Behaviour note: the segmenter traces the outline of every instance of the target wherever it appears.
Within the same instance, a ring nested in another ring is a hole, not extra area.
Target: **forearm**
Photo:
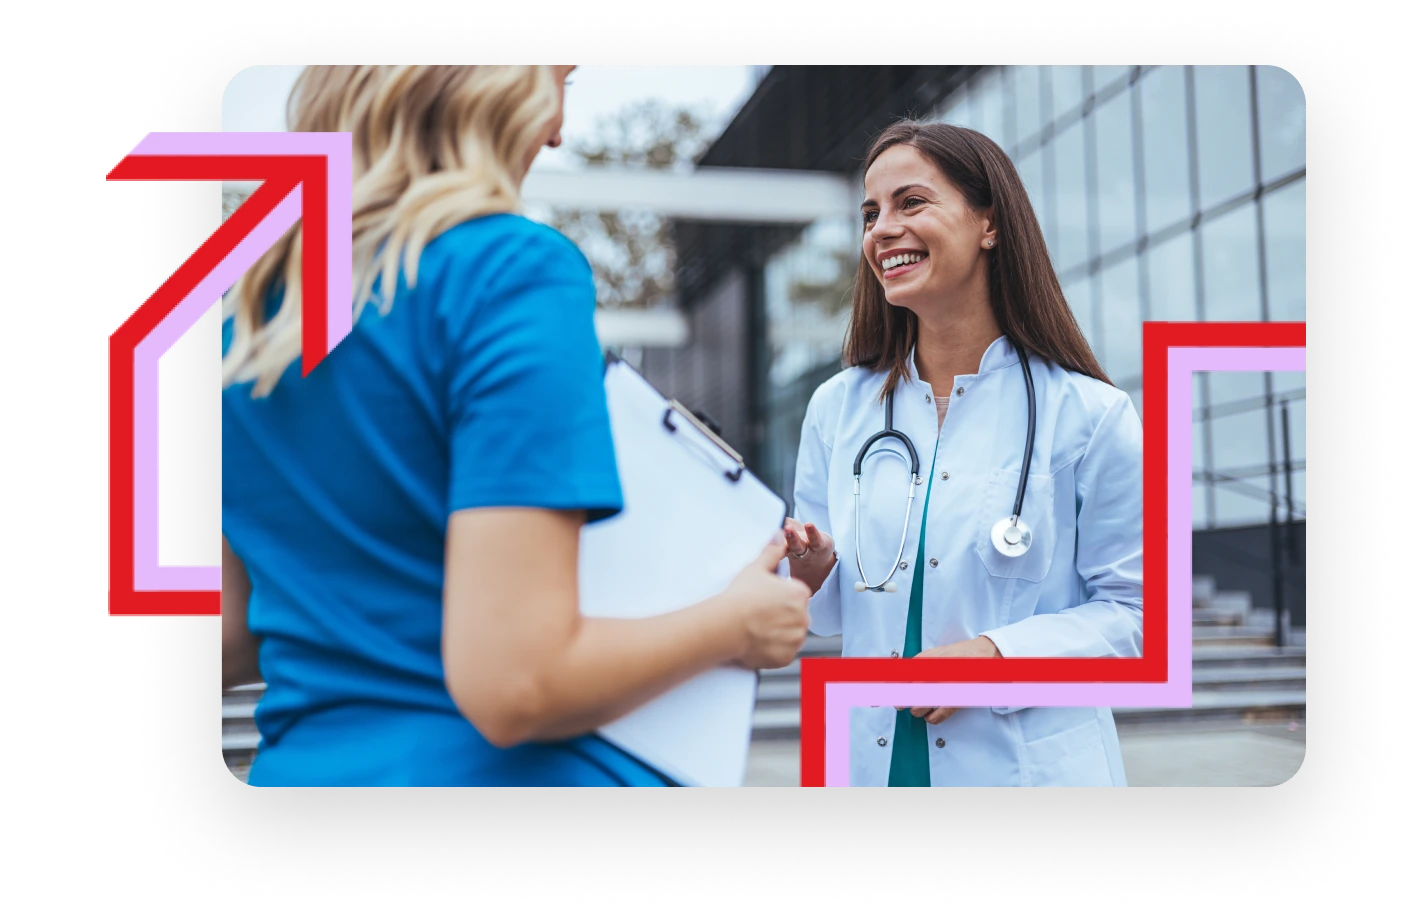
[[[247,610],[251,589],[250,582],[243,564],[223,536],[222,545],[221,633],[222,643],[222,677],[223,689],[259,682],[261,678],[258,659],[259,642],[250,631],[247,622]]]
[[[1053,613],[1040,613],[984,633],[1008,657],[1140,657],[1142,652],[1142,610],[1140,601],[1097,600]]]
[[[225,632],[227,627],[223,626],[222,643],[222,689],[227,690],[236,687],[260,682],[262,678],[259,666],[258,655],[259,643],[246,631],[243,638],[230,639]]]
[[[739,628],[716,605],[720,598],[672,613],[641,619],[583,618],[557,661],[550,665],[542,678],[534,723],[527,739],[538,740],[560,739],[584,733],[611,722],[671,688],[703,672],[730,663],[741,651]]]
[[[838,560],[836,554],[830,553],[827,558],[817,563],[815,568],[811,568],[806,572],[796,576],[809,587],[811,596],[817,594],[830,575]]]

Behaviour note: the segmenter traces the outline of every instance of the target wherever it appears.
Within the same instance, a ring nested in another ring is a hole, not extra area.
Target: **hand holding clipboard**
[[[682,405],[666,399],[624,362],[610,359],[604,378],[625,509],[618,516],[584,527],[580,540],[580,607],[586,616],[645,617],[689,606],[731,590],[741,573],[781,531],[786,504],[746,469],[739,455]],[[754,670],[726,666],[694,678],[601,729],[599,734],[681,783],[691,785],[738,785],[743,782],[758,678]],[[697,540],[711,548],[692,550],[664,547],[663,526],[689,527]],[[754,632],[751,639],[757,646],[802,639],[802,633],[781,633],[777,640],[766,632]],[[744,657],[740,663],[775,667],[775,657]],[[777,569],[787,575],[786,562]]]

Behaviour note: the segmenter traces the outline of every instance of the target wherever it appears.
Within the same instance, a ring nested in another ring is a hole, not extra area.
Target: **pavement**
[[[1306,727],[1302,723],[1234,724],[1225,727],[1200,730],[1138,730],[1120,734],[1120,745],[1130,787],[1234,787],[1279,785],[1293,776],[1304,760]],[[798,740],[757,740],[752,744],[746,775],[746,787],[799,786]]]

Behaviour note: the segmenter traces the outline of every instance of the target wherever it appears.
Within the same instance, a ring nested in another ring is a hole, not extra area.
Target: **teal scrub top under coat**
[[[484,739],[456,707],[446,689],[441,657],[443,568],[448,518],[457,510],[485,507],[525,507],[587,511],[590,521],[613,515],[622,505],[594,325],[595,291],[588,263],[568,238],[515,214],[469,220],[434,239],[421,256],[416,288],[401,284],[390,311],[366,306],[348,337],[305,379],[296,359],[267,399],[252,399],[249,384],[233,385],[223,393],[223,531],[253,583],[247,622],[260,641],[260,668],[268,688],[254,715],[263,739],[248,779],[254,785],[664,785],[663,778],[597,736],[499,749]]]
[[[914,716],[911,709],[897,710],[894,734],[894,748],[890,763],[888,787],[930,787],[930,764],[928,752],[928,731],[925,719]],[[913,658],[922,651],[922,624],[924,593],[924,576],[916,575],[913,580],[909,602],[903,658]],[[925,536],[927,512],[930,506],[932,484],[935,474],[935,454],[935,446],[922,515],[922,532],[914,565],[920,566],[925,560]]]

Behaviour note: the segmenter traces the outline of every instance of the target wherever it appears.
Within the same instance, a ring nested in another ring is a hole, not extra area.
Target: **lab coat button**
[[[900,656],[898,651],[894,649],[891,653],[891,657],[893,658],[897,658]]]
[[[965,391],[964,387],[957,387],[957,396],[963,396]]]
[[[925,395],[925,402],[927,403],[931,403],[931,396],[929,395]]]
[[[904,560],[900,562],[899,567],[900,569],[905,570],[908,568],[908,562]]]
[[[935,742],[936,748],[944,748],[946,744],[945,738],[938,737]]]
[[[943,481],[949,480],[949,472],[943,471],[940,476]]]
[[[877,744],[881,747],[886,746],[887,742],[887,739],[883,737],[879,737],[877,740]]]
[[[929,562],[930,566],[934,568],[938,566],[938,559],[932,558]]]

